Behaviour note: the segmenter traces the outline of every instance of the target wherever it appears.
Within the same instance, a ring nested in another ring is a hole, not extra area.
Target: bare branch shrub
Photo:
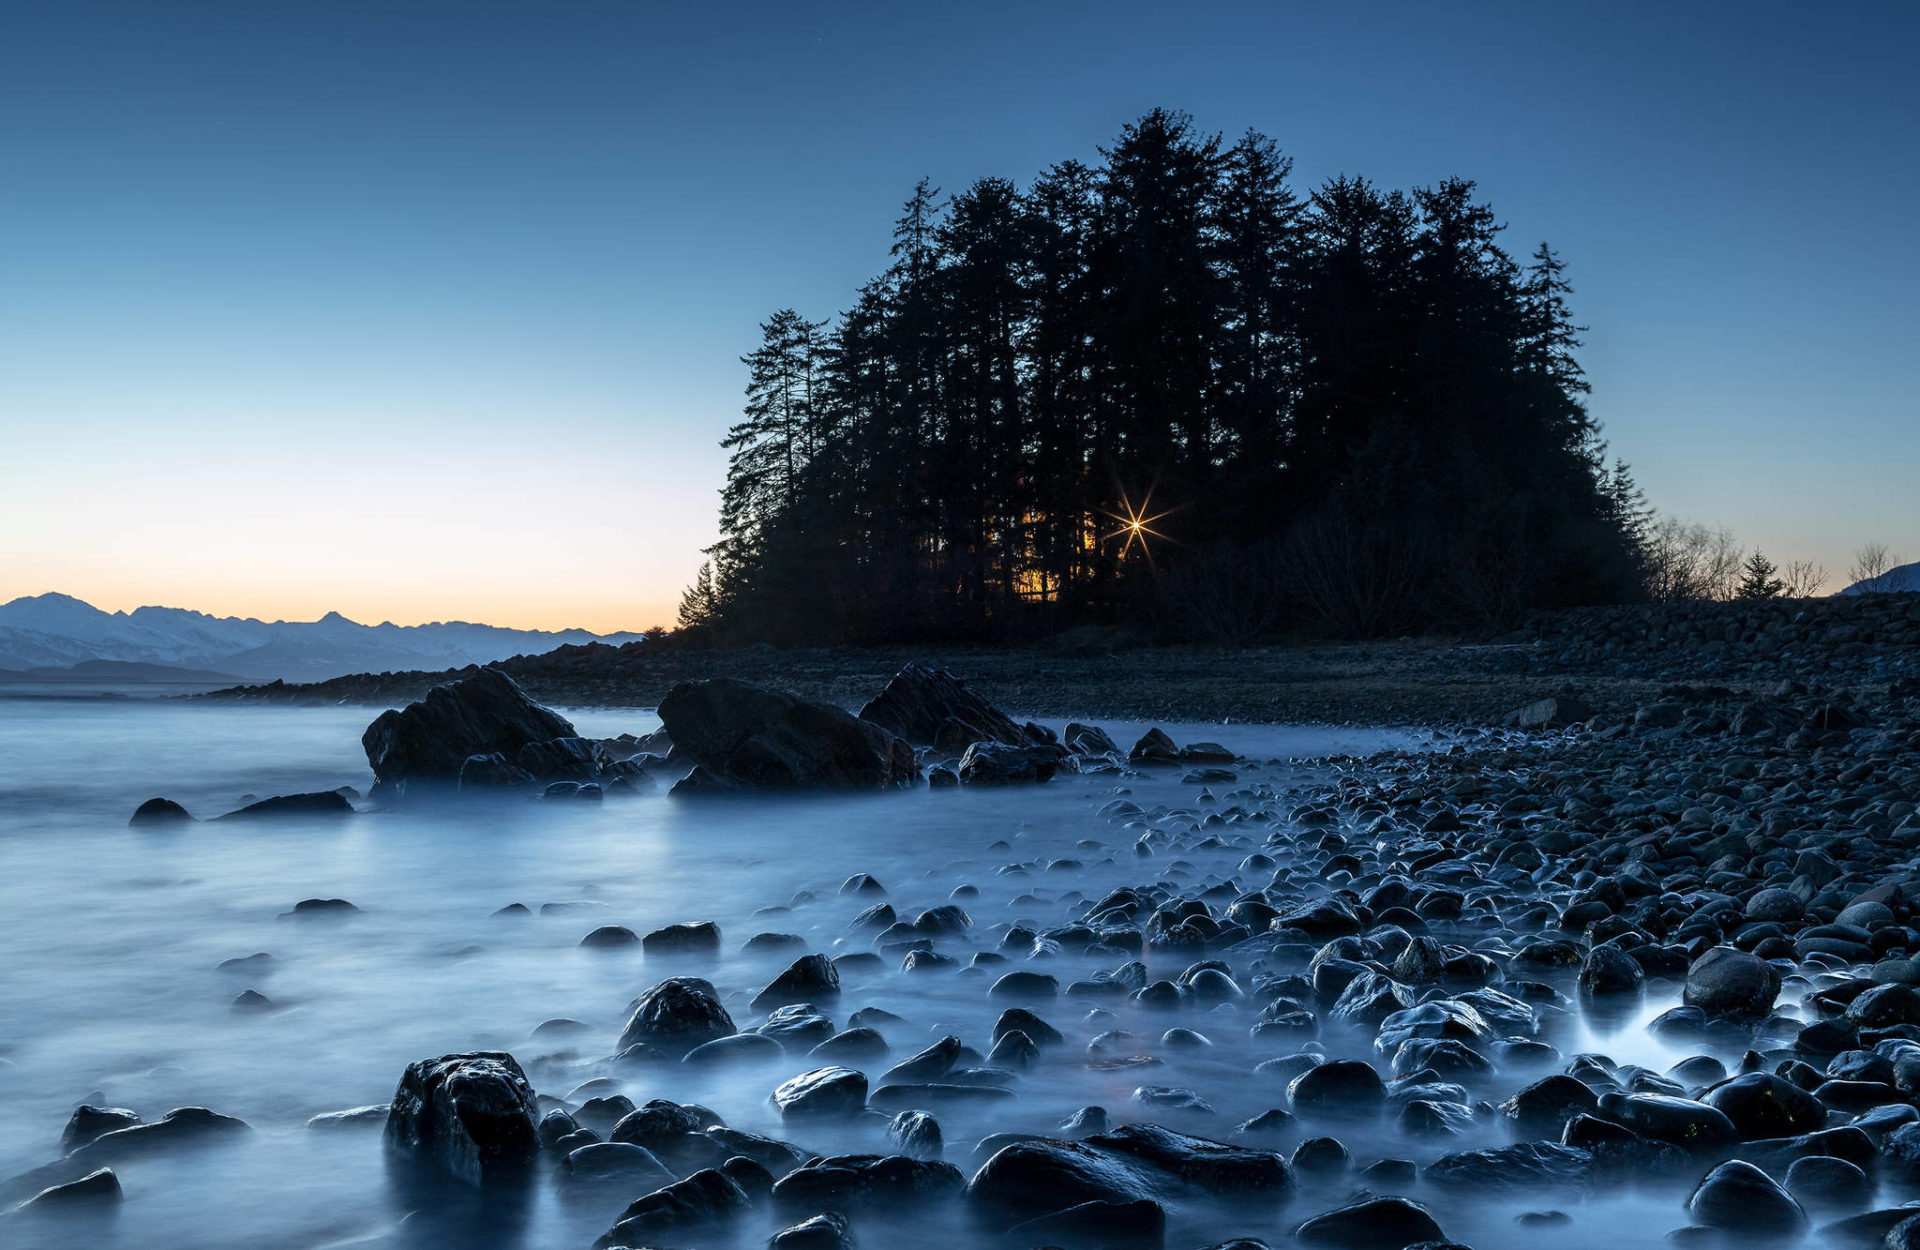
[[[1745,552],[1728,528],[1715,529],[1699,523],[1688,523],[1674,517],[1663,517],[1649,529],[1645,545],[1648,596],[1657,601],[1724,600],[1732,597],[1739,583]]]
[[[1193,637],[1231,646],[1244,646],[1271,632],[1282,622],[1291,601],[1285,563],[1276,545],[1265,543],[1243,546],[1226,540],[1189,551],[1169,578],[1169,595],[1175,616]]]
[[[1786,598],[1801,599],[1815,597],[1829,578],[1824,566],[1810,560],[1790,562],[1782,572],[1783,593]]]
[[[1357,522],[1344,511],[1333,511],[1304,522],[1293,530],[1285,552],[1286,577],[1306,607],[1338,635],[1359,638],[1378,637],[1405,631],[1417,617],[1418,594],[1428,568],[1422,543],[1412,534]]]
[[[1859,548],[1855,554],[1855,560],[1849,571],[1848,576],[1851,583],[1871,582],[1877,580],[1893,568],[1905,563],[1901,556],[1890,551],[1884,543],[1877,541],[1870,541]]]

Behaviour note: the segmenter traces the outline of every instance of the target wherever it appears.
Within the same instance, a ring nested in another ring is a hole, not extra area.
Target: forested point
[[[1651,576],[1650,517],[1624,465],[1609,465],[1586,396],[1563,262],[1543,243],[1522,263],[1499,244],[1503,226],[1464,178],[1403,192],[1342,175],[1304,194],[1290,186],[1291,159],[1254,131],[1229,144],[1175,111],[1155,110],[1125,128],[1096,164],[1059,162],[1026,185],[987,177],[949,198],[922,180],[896,222],[888,266],[831,322],[779,310],[749,357],[744,417],[723,440],[732,455],[719,513],[722,536],[682,603],[682,629],[722,640],[806,644],[1039,637],[1086,624],[1130,625],[1171,640],[1244,641],[1282,629],[1355,637],[1510,622],[1530,610],[1642,598]]]

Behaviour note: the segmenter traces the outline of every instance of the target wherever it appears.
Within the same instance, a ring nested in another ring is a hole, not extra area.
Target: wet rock
[[[941,1158],[944,1147],[943,1136],[938,1122],[929,1114],[919,1111],[903,1111],[893,1118],[888,1127],[888,1137],[901,1154],[911,1158],[929,1160]]]
[[[1406,1198],[1390,1196],[1364,1199],[1308,1219],[1294,1229],[1294,1237],[1304,1245],[1342,1250],[1402,1250],[1420,1243],[1445,1241],[1445,1234],[1430,1212],[1422,1205]]]
[[[868,1080],[863,1073],[843,1067],[832,1066],[809,1070],[782,1083],[773,1093],[773,1102],[785,1119],[815,1118],[843,1118],[858,1114],[865,1106],[868,1095]]]
[[[61,1148],[70,1151],[88,1143],[103,1134],[141,1124],[140,1116],[129,1109],[80,1104],[71,1115],[61,1135]]]
[[[1871,1201],[1874,1191],[1874,1182],[1860,1167],[1845,1160],[1828,1156],[1811,1156],[1795,1160],[1787,1169],[1784,1179],[1786,1191],[1804,1207],[1842,1209],[1862,1206]]]
[[[1136,764],[1174,764],[1180,762],[1179,748],[1165,732],[1156,727],[1148,730],[1132,747],[1128,757],[1130,762]]]
[[[1288,1189],[1292,1183],[1285,1161],[1275,1152],[1223,1143],[1170,1130],[1154,1124],[1132,1124],[1084,1140],[1088,1146],[1137,1159],[1213,1194],[1279,1193]]]
[[[1566,1124],[1577,1117],[1598,1110],[1598,1098],[1587,1085],[1570,1076],[1555,1073],[1521,1089],[1501,1105],[1501,1110],[1523,1135],[1534,1138],[1557,1138]]]
[[[675,1176],[652,1152],[641,1146],[626,1142],[597,1142],[572,1150],[566,1155],[562,1165],[563,1176],[571,1182],[585,1184],[618,1183],[630,1193],[637,1189],[652,1189],[673,1183]]]
[[[272,797],[254,802],[216,818],[222,821],[252,821],[288,818],[337,818],[356,814],[352,804],[335,790]]]
[[[899,1155],[845,1155],[814,1159],[780,1179],[773,1187],[773,1201],[781,1210],[883,1208],[916,1205],[948,1198],[958,1193],[966,1183],[962,1172],[951,1164]]]
[[[1625,951],[1613,946],[1598,946],[1590,952],[1582,966],[1578,980],[1578,987],[1581,993],[1589,997],[1601,997],[1634,994],[1641,990],[1645,977],[1642,966]]]
[[[1058,979],[1050,974],[1021,970],[1007,973],[997,979],[989,991],[989,998],[1001,1000],[1023,1000],[1034,1001],[1054,998],[1058,996],[1060,988]]]
[[[466,679],[432,688],[424,699],[399,710],[385,711],[367,727],[361,742],[381,787],[398,790],[420,780],[455,785],[469,756],[499,753],[512,760],[527,744],[577,736],[571,723],[530,699],[511,678],[495,669],[487,668]]]
[[[129,820],[129,827],[167,827],[193,823],[193,817],[182,805],[163,797],[155,797],[140,804]]]
[[[813,788],[884,789],[913,785],[921,774],[910,745],[873,722],[858,719],[839,708],[725,678],[678,684],[662,700],[657,711],[677,747],[698,764],[693,774],[673,787],[676,794],[730,790]]]
[[[712,983],[696,977],[673,977],[660,982],[640,996],[618,1041],[622,1052],[637,1045],[677,1059],[696,1046],[738,1032]]]
[[[22,1209],[36,1211],[71,1208],[90,1205],[118,1203],[124,1197],[116,1174],[109,1168],[99,1168],[75,1180],[46,1187],[36,1193],[22,1204]]]
[[[1333,1060],[1312,1067],[1292,1080],[1288,1088],[1290,1102],[1295,1115],[1327,1117],[1368,1115],[1378,1111],[1387,1098],[1385,1085],[1378,1073],[1370,1064],[1355,1060]]]
[[[997,1152],[981,1166],[967,1186],[968,1203],[1003,1226],[1094,1201],[1121,1203],[1154,1198],[1157,1192],[1151,1168],[1127,1156],[1103,1150],[1092,1143],[1039,1139],[1013,1142]]]
[[[752,1000],[752,1006],[760,1010],[836,997],[840,989],[839,974],[833,963],[825,955],[816,953],[803,956],[797,959]]]
[[[393,1146],[429,1159],[453,1175],[475,1185],[521,1172],[539,1151],[534,1095],[519,1064],[506,1052],[470,1052],[417,1061],[404,1071],[389,1110],[385,1136]]]
[[[881,1078],[883,1084],[925,1083],[938,1081],[952,1070],[960,1058],[963,1047],[959,1038],[949,1035],[942,1038],[888,1070]]]
[[[1735,1160],[1716,1165],[1688,1198],[1687,1209],[1696,1221],[1705,1226],[1743,1232],[1785,1236],[1805,1228],[1809,1220],[1801,1206],[1763,1171],[1749,1163]]]
[[[971,786],[989,786],[1037,784],[1050,780],[1058,770],[1063,753],[1061,748],[1050,746],[1030,746],[1020,747],[988,742],[977,742],[966,748],[957,770],[961,784]]]
[[[1684,1005],[1700,1008],[1707,1016],[1740,1019],[1760,1019],[1770,1011],[1779,991],[1781,980],[1779,971],[1757,956],[1729,947],[1714,947],[1695,961],[1688,971],[1683,994]]]
[[[718,953],[721,942],[721,932],[717,924],[711,921],[677,923],[651,931],[642,938],[643,951],[649,956],[661,956],[673,954],[690,954],[709,955]]]
[[[389,1111],[389,1104],[371,1104],[358,1107],[317,1114],[309,1118],[304,1124],[308,1129],[325,1131],[343,1129],[383,1126]]]
[[[1537,1140],[1504,1147],[1465,1151],[1444,1155],[1429,1165],[1424,1172],[1429,1181],[1455,1187],[1486,1191],[1496,1191],[1551,1187],[1583,1187],[1591,1180],[1594,1158],[1587,1150]]]
[[[1018,746],[1032,741],[1024,729],[947,672],[910,662],[860,712],[860,717],[915,745],[934,746],[946,751],[960,751],[977,742],[994,742]]]
[[[1709,1151],[1733,1144],[1740,1137],[1730,1118],[1718,1109],[1700,1102],[1671,1096],[1609,1093],[1600,1096],[1598,1116],[1624,1126],[1639,1134],[1692,1151]]]
[[[747,1194],[736,1182],[717,1169],[705,1169],[639,1198],[629,1205],[609,1230],[595,1243],[596,1247],[645,1246],[661,1234],[672,1234],[711,1226],[741,1215],[751,1205]]]
[[[776,1038],[757,1033],[739,1033],[702,1044],[687,1052],[681,1062],[691,1066],[714,1066],[767,1061],[783,1058],[787,1053],[787,1048]]]
[[[158,1121],[137,1124],[102,1133],[70,1152],[68,1158],[76,1161],[119,1160],[173,1147],[235,1137],[248,1131],[249,1127],[244,1121],[200,1107],[174,1108]]]
[[[881,1061],[889,1055],[890,1048],[884,1037],[875,1029],[868,1027],[856,1027],[839,1032],[817,1044],[808,1053],[809,1057],[840,1064],[855,1064]]]
[[[1743,1141],[1790,1136],[1817,1131],[1826,1125],[1826,1111],[1819,1099],[1782,1077],[1771,1073],[1753,1072],[1734,1077],[1715,1086],[1703,1096],[1702,1101],[1726,1115]]]
[[[837,1212],[824,1212],[776,1232],[768,1242],[772,1250],[851,1250],[853,1244],[848,1219]]]
[[[622,948],[636,944],[641,940],[632,930],[620,925],[602,925],[589,932],[578,945],[585,948],[606,949]]]

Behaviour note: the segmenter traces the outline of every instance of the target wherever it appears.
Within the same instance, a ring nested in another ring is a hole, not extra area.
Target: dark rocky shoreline
[[[1095,866],[1124,884],[1067,893],[1053,922],[1024,920],[1047,900],[1027,892],[995,923],[977,877],[939,877],[949,903],[897,911],[872,875],[849,877],[811,935],[754,934],[796,957],[770,981],[721,985],[683,971],[642,992],[620,1032],[572,1057],[453,1051],[411,1065],[384,1119],[389,1146],[424,1166],[491,1190],[545,1170],[563,1187],[613,1186],[623,1199],[599,1246],[678,1244],[755,1228],[776,1247],[846,1247],[860,1231],[935,1220],[1011,1246],[1175,1246],[1172,1225],[1200,1210],[1244,1230],[1239,1250],[1287,1244],[1385,1250],[1441,1245],[1475,1204],[1518,1204],[1516,1245],[1592,1217],[1579,1203],[1634,1191],[1680,1245],[1920,1246],[1920,1090],[1920,604],[1892,597],[1858,602],[1598,612],[1555,619],[1497,645],[1421,642],[1216,655],[1163,651],[1083,657],[966,653],[986,676],[972,690],[1041,690],[1089,672],[1094,707],[1164,688],[1177,700],[1211,667],[1214,697],[1298,708],[1303,686],[1353,707],[1480,708],[1436,748],[1330,759],[1308,770],[1154,739],[1096,761],[1115,784],[1073,859],[1023,860],[1009,841],[988,845],[992,876],[1074,882]],[[787,685],[857,704],[883,684],[864,675],[892,653],[741,653],[645,654],[608,650],[515,662],[533,694],[596,674],[606,690],[648,691],[677,666],[770,665]],[[1035,734],[931,673],[872,703],[937,761],[977,731],[1034,745]],[[960,1027],[921,1048],[879,992],[946,982],[1000,1013],[988,1033]],[[756,1135],[676,1091],[695,1069],[764,1074],[780,1131]],[[1086,1105],[1058,1124],[1022,1115],[1026,1091],[1090,1072],[1133,1088],[1120,1105]],[[586,944],[624,943],[698,970],[722,936],[701,918],[644,935],[603,925]],[[82,1186],[38,1201],[90,1201],[111,1150],[91,1144],[36,1178]],[[734,739],[700,748],[692,728],[732,717],[718,706],[681,730],[705,766],[751,781]],[[1650,1068],[1594,1046],[1641,1027],[1679,1061]],[[328,684],[337,697],[402,689],[412,674]],[[791,703],[754,722],[784,760]],[[1246,1119],[1219,1114],[1251,1088],[1271,1103]],[[229,698],[321,698],[315,689],[231,691]],[[158,1132],[135,1122],[101,1135],[109,1145]],[[1482,1222],[1468,1241],[1509,1245]]]
[[[1083,632],[1049,645],[1020,648],[942,647],[805,650],[697,650],[650,644],[571,646],[498,664],[536,699],[561,706],[654,707],[679,682],[720,676],[785,690],[804,698],[856,709],[908,662],[951,670],[992,703],[1024,714],[1152,720],[1434,725],[1496,723],[1514,708],[1574,688],[1600,712],[1628,713],[1674,684],[1709,681],[1748,693],[1789,678],[1837,687],[1873,686],[1920,672],[1920,595],[1882,595],[1800,601],[1713,603],[1586,609],[1542,616],[1517,632],[1476,638],[1420,638],[1361,643],[1306,643],[1235,650],[1127,646],[1120,636]],[[362,674],[319,683],[243,686],[199,696],[218,700],[394,706],[423,697],[430,687],[477,671]]]

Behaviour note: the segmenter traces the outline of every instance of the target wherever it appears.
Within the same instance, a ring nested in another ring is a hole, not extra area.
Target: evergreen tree
[[[1785,583],[1776,576],[1777,568],[1757,548],[1749,557],[1743,567],[1743,575],[1735,590],[1735,597],[1744,600],[1776,599],[1784,595]]]
[[[1169,612],[1168,595],[1271,582],[1277,568],[1293,569],[1297,623],[1361,632],[1467,621],[1500,622],[1533,607],[1616,600],[1641,593],[1654,562],[1647,505],[1623,463],[1611,465],[1587,407],[1564,262],[1543,243],[1523,267],[1501,248],[1499,219],[1464,178],[1402,193],[1341,176],[1300,197],[1288,184],[1291,164],[1270,139],[1251,131],[1229,146],[1179,113],[1156,109],[1126,127],[1095,164],[1060,162],[1027,186],[986,177],[948,201],[927,179],[915,185],[896,222],[888,266],[828,328],[782,309],[750,356],[744,418],[728,432],[729,470],[711,565],[689,590],[685,621],[710,621],[723,636],[815,642],[986,636],[1100,620],[1229,620],[1235,612]],[[1138,539],[1114,535],[1113,512],[1152,497],[1151,560],[1121,559]]]

